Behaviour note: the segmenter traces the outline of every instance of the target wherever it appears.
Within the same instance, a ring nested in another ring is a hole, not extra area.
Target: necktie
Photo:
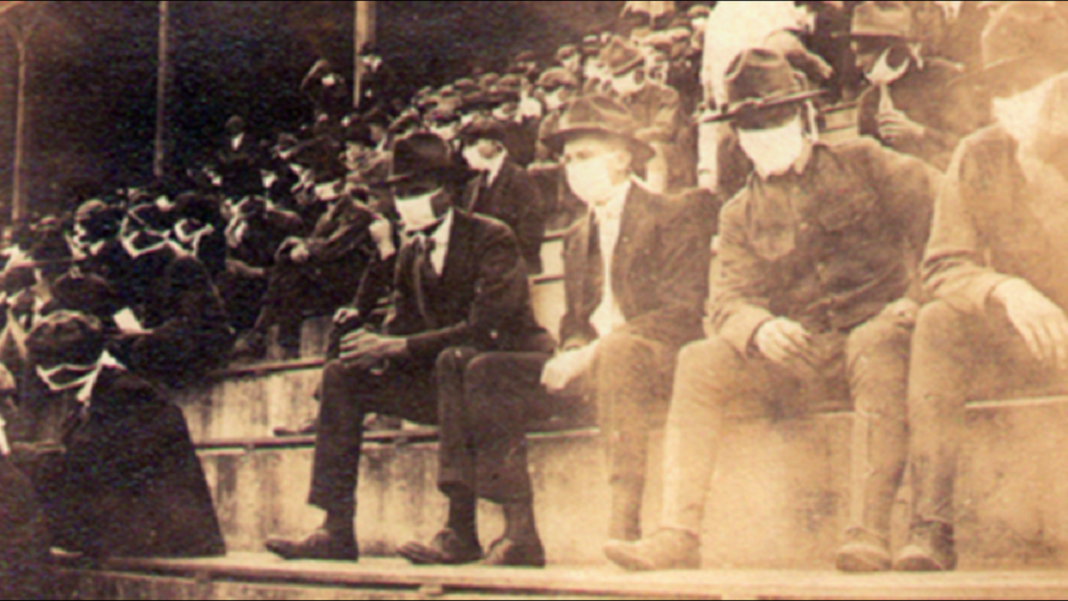
[[[438,276],[432,261],[432,254],[435,247],[434,239],[418,233],[412,240],[413,264],[413,281],[416,298],[417,306],[429,329],[437,329],[436,320],[433,315],[428,309],[427,294],[427,288],[436,285]]]

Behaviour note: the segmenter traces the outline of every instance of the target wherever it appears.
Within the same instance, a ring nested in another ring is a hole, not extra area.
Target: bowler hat
[[[508,133],[503,123],[496,119],[486,118],[480,118],[474,120],[462,128],[459,133],[460,139],[465,143],[469,143],[482,139],[495,140],[503,144],[508,137]]]
[[[395,140],[392,147],[392,157],[388,177],[381,181],[379,185],[392,185],[406,181],[422,175],[429,175],[441,181],[461,182],[471,177],[472,173],[468,169],[459,166],[455,163],[448,143],[436,134],[425,132],[420,132]]]
[[[820,96],[823,91],[807,89],[807,81],[804,75],[794,70],[783,55],[768,49],[757,48],[744,51],[737,56],[728,68],[725,79],[728,101],[723,105],[719,114],[704,121],[709,122],[724,121],[793,103],[798,103]]]
[[[1044,66],[1051,76],[1068,68],[1068,24],[1057,10],[1044,2],[1017,1],[1008,3],[996,12],[988,23],[981,36],[982,68],[963,76],[954,82],[954,86],[963,82],[986,85],[1017,81],[1021,75],[1021,67],[1038,67],[1032,71],[1040,71]]]
[[[854,11],[849,37],[858,38],[896,38],[912,40],[916,39],[913,22],[913,15],[905,3],[900,1],[879,0],[862,2]]]
[[[628,72],[644,63],[645,57],[641,50],[629,41],[614,36],[610,42],[600,53],[599,58],[613,76],[621,75]]]
[[[638,124],[628,108],[612,98],[602,95],[591,95],[578,98],[570,102],[561,116],[557,130],[554,134],[545,139],[545,145],[559,155],[567,141],[584,136],[606,136],[626,142],[638,164],[646,162],[655,154],[654,150],[646,143],[637,139],[634,135],[638,128]]]
[[[32,330],[26,340],[26,344],[32,364],[48,367],[64,364],[86,365],[95,363],[104,350],[105,338],[101,324],[98,319],[78,312],[63,310],[44,317]]]

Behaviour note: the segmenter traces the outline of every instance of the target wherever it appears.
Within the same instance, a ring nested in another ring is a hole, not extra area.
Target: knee
[[[600,358],[613,364],[618,364],[622,361],[625,365],[638,357],[643,346],[643,341],[634,335],[624,332],[614,332],[600,339],[597,345],[597,353]]]
[[[465,347],[450,347],[441,352],[437,357],[435,365],[436,373],[440,375],[447,374],[464,373],[468,365],[475,353],[472,349]]]
[[[854,350],[854,354],[865,354],[883,349],[890,349],[906,355],[910,345],[919,310],[918,304],[911,300],[903,299],[886,307],[880,314],[854,330],[849,337],[849,344]]]
[[[969,337],[965,335],[967,316],[944,301],[938,300],[927,305],[922,308],[917,319],[915,337],[918,344],[936,344],[943,345],[951,341],[956,344]]]
[[[736,350],[725,340],[717,336],[712,338],[688,344],[680,350],[674,377],[675,396],[673,403],[683,397],[699,397],[702,402],[725,400],[723,393],[732,388],[739,377],[745,378],[745,366]]]

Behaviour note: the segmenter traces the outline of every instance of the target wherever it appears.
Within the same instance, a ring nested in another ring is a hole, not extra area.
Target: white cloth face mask
[[[439,188],[428,193],[417,196],[395,198],[396,211],[399,213],[405,232],[417,232],[428,228],[438,220],[433,208],[433,200],[443,193],[443,189]]]
[[[764,178],[785,174],[797,161],[803,153],[806,137],[804,123],[799,113],[790,121],[784,125],[773,129],[751,130],[738,130],[740,144],[748,157],[752,160],[759,175]]]
[[[469,166],[476,171],[489,171],[491,166],[491,160],[484,157],[479,150],[479,144],[467,146],[463,149],[463,156]]]
[[[591,205],[598,206],[605,204],[610,200],[617,187],[613,185],[609,177],[609,161],[610,157],[606,155],[592,158],[579,162],[571,162],[566,165],[566,175],[568,184],[574,194],[581,200]]]

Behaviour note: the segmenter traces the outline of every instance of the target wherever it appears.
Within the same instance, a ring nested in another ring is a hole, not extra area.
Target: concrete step
[[[754,571],[740,570],[627,574],[612,568],[499,569],[474,566],[442,568],[410,566],[400,560],[361,560],[358,564],[338,562],[288,562],[263,554],[232,554],[225,558],[198,560],[110,560],[98,569],[67,567],[54,570],[49,598],[127,600],[156,599],[408,599],[559,599],[651,599],[656,598],[695,599],[1059,599],[1068,597],[1068,574],[1058,571],[988,572],[958,572],[946,574],[889,574],[858,576],[821,571]]]
[[[824,413],[804,419],[779,422],[745,417],[734,418],[724,437],[708,504],[702,543],[705,568],[830,569],[848,519],[850,466],[851,413]],[[1068,466],[1068,399],[975,404],[969,410],[967,444],[960,467],[957,499],[958,545],[963,568],[998,569],[1062,566],[1068,547],[1068,507],[1063,502],[1068,484],[1062,476]],[[205,448],[200,451],[229,547],[235,551],[259,551],[268,535],[301,536],[320,524],[322,513],[304,504],[313,459],[310,439],[285,443]],[[596,429],[530,435],[531,470],[536,494],[536,514],[550,562],[556,565],[605,565],[601,550],[607,528],[608,491],[602,438]],[[369,443],[361,468],[357,525],[362,548],[368,555],[389,556],[399,543],[429,539],[443,523],[447,502],[436,490],[436,444],[412,433],[413,442]],[[654,440],[644,519],[650,529],[658,522],[660,496],[660,441]],[[480,531],[485,545],[499,534],[503,524],[497,507],[485,503],[480,512]],[[894,546],[903,545],[909,495],[906,484],[895,508]]]

